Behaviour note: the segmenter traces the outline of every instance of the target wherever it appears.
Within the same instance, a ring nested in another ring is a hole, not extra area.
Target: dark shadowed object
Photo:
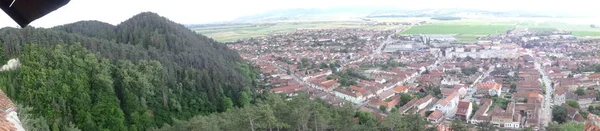
[[[0,8],[6,13],[23,28],[33,21],[67,4],[71,0],[0,0]]]

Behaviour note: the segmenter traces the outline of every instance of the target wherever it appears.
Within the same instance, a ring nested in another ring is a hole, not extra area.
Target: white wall
[[[17,130],[18,131],[25,131],[25,130],[22,126],[17,114],[15,111],[12,111],[8,113],[5,119],[11,122]]]

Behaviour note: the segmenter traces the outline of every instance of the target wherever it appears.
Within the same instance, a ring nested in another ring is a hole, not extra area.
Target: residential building
[[[502,86],[502,85],[495,83],[480,83],[476,85],[477,91],[476,90],[476,95],[481,96],[479,97],[487,95],[494,96],[500,96],[502,91],[501,92]]]
[[[480,105],[481,105],[478,110],[477,110],[473,116],[469,121],[469,123],[473,124],[477,124],[483,122],[492,120],[491,119],[490,113],[489,115],[488,112],[490,108],[493,103],[494,102],[490,99],[484,98],[480,100]]]
[[[458,108],[456,112],[456,117],[461,118],[459,119],[465,120],[465,121],[470,119],[472,112],[472,103],[470,102],[462,101],[458,103]]]
[[[16,111],[16,107],[14,104],[7,96],[4,92],[0,90],[0,130],[17,131],[25,131],[25,130],[21,124]]]
[[[453,93],[447,97],[438,101],[433,108],[439,110],[446,115],[447,115],[446,117],[450,118],[454,117],[459,99],[457,93]]]
[[[444,116],[444,114],[442,113],[443,112],[437,109],[435,109],[427,118],[428,121],[432,123],[438,123],[442,121]]]
[[[566,93],[565,89],[560,88],[556,88],[555,94],[554,97],[554,105],[561,105],[566,102],[566,97],[567,91]]]
[[[392,89],[397,93],[407,93],[408,91],[408,87],[406,86],[397,86],[394,88]]]
[[[495,108],[492,112],[491,123],[495,125],[496,127],[507,128],[520,128],[521,116],[521,114],[515,112],[515,103],[513,102],[509,102],[511,103],[508,103],[506,110],[501,109],[498,107]]]
[[[591,113],[589,113],[588,116],[588,120],[585,124],[585,126],[584,131],[600,131],[600,117],[598,117],[598,116]]]

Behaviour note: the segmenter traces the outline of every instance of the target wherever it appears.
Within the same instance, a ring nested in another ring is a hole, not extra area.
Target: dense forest
[[[224,112],[237,107],[244,107],[250,103],[254,95],[253,91],[257,84],[255,69],[244,62],[236,52],[215,41],[154,13],[141,13],[115,26],[97,21],[83,21],[47,29],[29,27],[24,29],[8,28],[0,29],[1,60],[5,63],[8,58],[19,58],[21,66],[18,70],[0,72],[0,88],[16,103],[28,110],[19,111],[27,118],[22,118],[26,127],[30,130],[62,130],[77,129],[89,131],[100,130],[145,130],[173,123],[174,119],[186,120],[196,115],[206,115],[216,112]]]
[[[325,130],[348,131],[375,131],[379,130],[392,131],[416,131],[435,130],[435,127],[427,127],[428,123],[425,119],[419,115],[409,115],[403,116],[396,112],[390,114],[384,119],[378,118],[370,112],[355,111],[352,105],[348,104],[338,107],[333,107],[318,99],[312,100],[306,95],[295,96],[290,99],[284,99],[285,97],[267,93],[260,95],[257,99],[255,104],[241,108],[235,108],[221,113],[217,113],[205,116],[196,116],[187,121],[175,121],[173,125],[166,125],[156,131],[185,131],[189,130],[208,131],[215,131],[222,130],[231,131],[254,130],[262,131],[269,130],[301,130],[305,131],[310,130],[316,131]],[[463,129],[467,128],[466,123],[457,123],[464,127]]]

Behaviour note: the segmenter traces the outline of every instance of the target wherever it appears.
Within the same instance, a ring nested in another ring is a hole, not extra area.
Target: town
[[[260,68],[261,78],[267,82],[269,87],[266,91],[292,96],[305,93],[314,99],[320,99],[335,107],[344,104],[351,104],[361,111],[370,112],[379,119],[383,119],[388,113],[397,112],[404,114],[419,114],[440,130],[448,129],[450,121],[458,119],[470,124],[488,123],[500,129],[542,129],[554,120],[552,110],[565,110],[563,122],[584,123],[588,117],[596,118],[600,111],[598,99],[600,86],[600,55],[597,54],[599,41],[594,39],[579,38],[566,31],[533,31],[525,29],[512,29],[503,34],[480,37],[476,43],[462,43],[452,35],[442,34],[396,35],[397,30],[335,29],[298,29],[294,32],[240,40],[227,44],[230,48],[238,51],[243,58]]]

